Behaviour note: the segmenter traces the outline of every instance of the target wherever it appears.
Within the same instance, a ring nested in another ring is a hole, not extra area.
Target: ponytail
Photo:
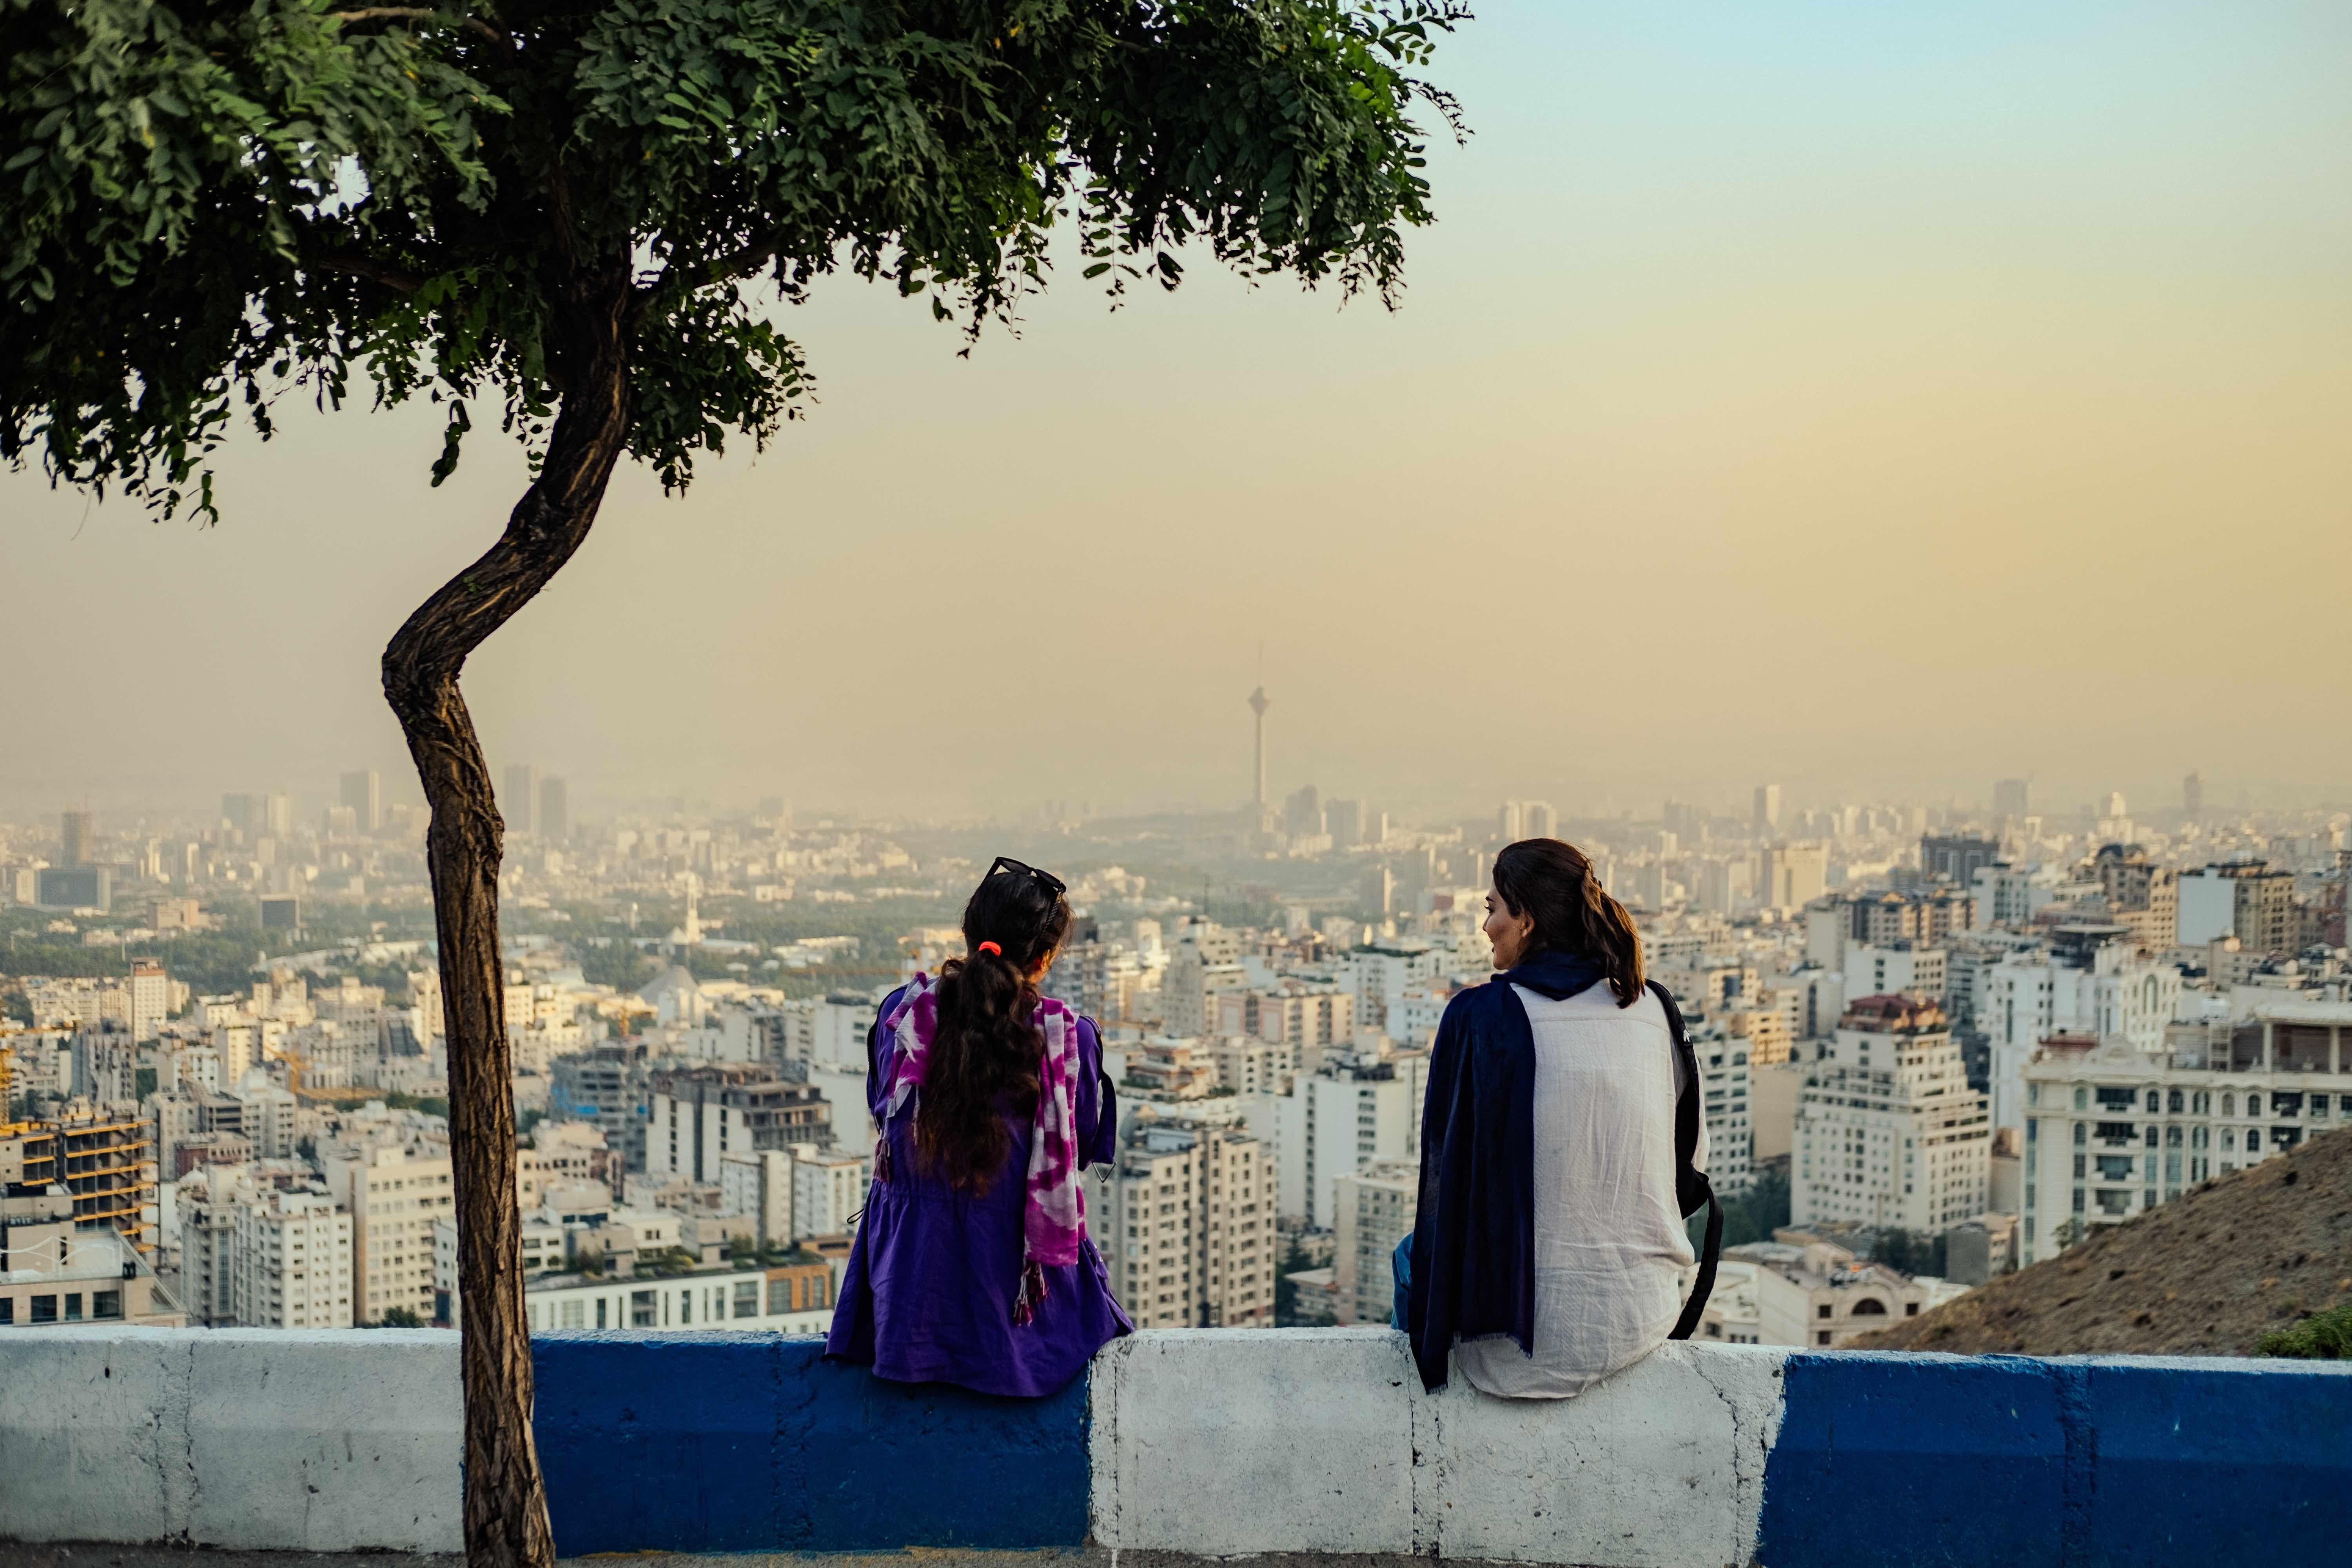
[[[929,1055],[913,1139],[918,1163],[958,1190],[983,1196],[1003,1165],[1012,1143],[1000,1102],[1009,1097],[1017,1104],[1035,1097],[1045,1037],[1034,1019],[1040,997],[1030,976],[1061,944],[1072,920],[1058,880],[1017,865],[1013,870],[987,876],[968,901],[961,926],[971,955],[943,964],[937,991],[938,1026]]]
[[[1507,846],[1497,855],[1494,868],[1495,889],[1513,913],[1528,915],[1533,923],[1533,948],[1557,950],[1588,958],[1600,964],[1621,1007],[1630,1007],[1644,991],[1645,977],[1640,940],[1630,912],[1600,885],[1587,856],[1571,845],[1548,838],[1524,840]]]

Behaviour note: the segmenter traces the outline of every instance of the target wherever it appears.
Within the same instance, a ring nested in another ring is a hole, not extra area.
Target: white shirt
[[[1674,1110],[1682,1077],[1663,1005],[1647,990],[1631,1008],[1621,1008],[1605,981],[1559,1001],[1515,986],[1531,1024],[1535,1048],[1533,1170],[1534,1312],[1532,1355],[1507,1334],[1462,1342],[1455,1346],[1456,1366],[1474,1386],[1489,1394],[1518,1398],[1569,1398],[1646,1355],[1665,1341],[1681,1311],[1680,1278],[1695,1260],[1675,1191]],[[1703,1116],[1695,1164],[1707,1163]]]

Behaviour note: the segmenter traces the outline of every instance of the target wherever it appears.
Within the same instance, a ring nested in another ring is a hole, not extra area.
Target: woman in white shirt
[[[1424,1116],[1420,1207],[1410,1258],[1406,1325],[1427,1386],[1444,1383],[1448,1350],[1473,1387],[1506,1398],[1568,1398],[1644,1356],[1675,1332],[1685,1305],[1676,1286],[1695,1259],[1683,1218],[1706,1202],[1704,1128],[1691,1088],[1696,1072],[1669,995],[1644,982],[1639,938],[1628,911],[1596,883],[1587,857],[1568,844],[1544,838],[1512,844],[1497,856],[1486,929],[1494,944],[1496,980],[1456,995],[1439,1030]]]

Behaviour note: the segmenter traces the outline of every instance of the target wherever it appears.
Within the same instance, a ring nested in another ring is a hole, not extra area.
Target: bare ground
[[[1854,1348],[1983,1353],[2252,1355],[2259,1336],[2352,1299],[2352,1128],[2322,1135],[2249,1170],[2220,1177],[2059,1256],[1992,1282],[1933,1312],[1854,1341]]]

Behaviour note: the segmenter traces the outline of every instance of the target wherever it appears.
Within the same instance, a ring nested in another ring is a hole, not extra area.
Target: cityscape
[[[1412,1568],[1436,1562],[1583,1568],[2189,1568],[2342,1560],[2352,1459],[2352,748],[2342,616],[2352,378],[2352,8],[2298,1],[1654,6],[1527,0],[586,0],[562,5],[8,0],[0,29],[0,1567],[530,1568],[709,1558],[745,1568]]]
[[[1250,693],[1250,799],[1237,809],[1116,819],[1052,802],[1015,824],[814,818],[773,797],[738,811],[576,813],[567,780],[520,763],[503,769],[506,1021],[521,1131],[515,1163],[531,1328],[824,1330],[871,1175],[867,1035],[888,991],[963,952],[956,910],[991,853],[1008,844],[1066,877],[1078,923],[1043,985],[1100,1025],[1120,1108],[1118,1160],[1092,1173],[1088,1220],[1118,1296],[1139,1327],[1276,1328],[1388,1321],[1391,1251],[1412,1227],[1429,1048],[1451,994],[1489,976],[1485,892],[1495,850],[1521,837],[1572,837],[1641,923],[1647,963],[1688,1019],[1702,1070],[1712,1180],[1734,1213],[1701,1334],[1729,1342],[1837,1348],[2069,1248],[2352,1118],[2345,811],[2226,812],[2187,773],[2173,801],[2050,806],[2021,778],[1992,781],[1981,805],[1801,803],[1768,782],[1739,810],[1668,799],[1654,816],[1596,817],[1528,797],[1459,820],[1405,819],[1358,796],[1269,788],[1266,690]],[[331,796],[226,793],[215,817],[106,820],[79,808],[2,826],[8,1278],[0,1321],[297,1328],[458,1324],[447,1064],[419,807],[388,803],[382,773],[351,770]]]

